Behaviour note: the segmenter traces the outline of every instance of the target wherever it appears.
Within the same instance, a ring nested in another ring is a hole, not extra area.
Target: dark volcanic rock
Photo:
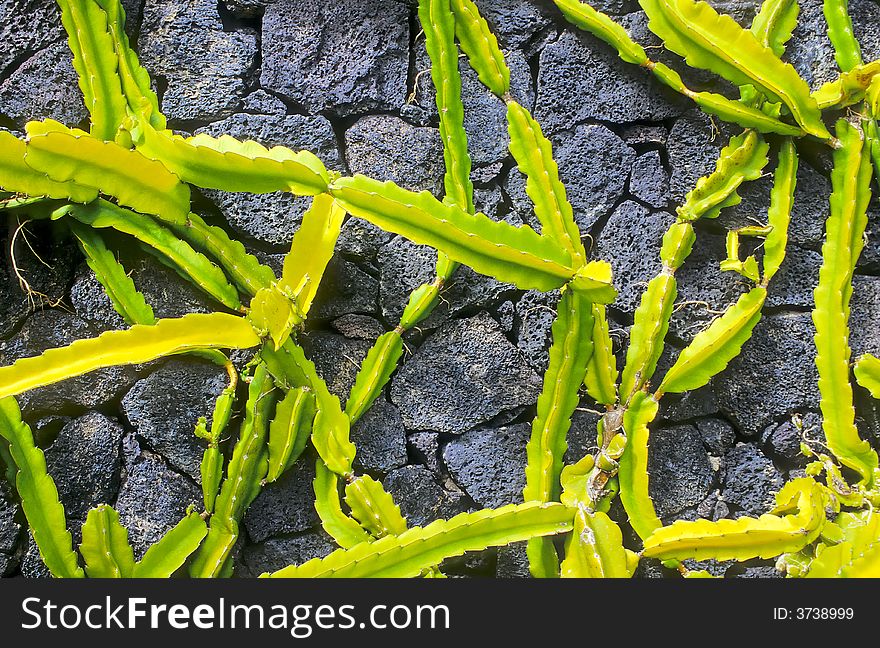
[[[254,64],[257,52],[257,36],[250,30],[226,31],[218,13],[218,2],[210,0],[155,0],[145,4],[138,48],[141,62],[155,78],[162,78],[168,83],[162,98],[162,110],[170,119],[185,120],[205,120],[216,119],[238,107],[244,89],[244,76]]]
[[[170,360],[153,374],[135,384],[122,400],[123,412],[137,433],[151,450],[161,455],[175,467],[200,483],[200,466],[206,443],[194,436],[194,427],[199,417],[204,416],[210,420],[216,399],[227,385],[228,379],[223,368],[207,362],[190,359]]]
[[[495,508],[509,503],[522,501],[522,491],[525,485],[526,445],[530,435],[530,424],[518,424],[494,429],[489,428],[470,431],[452,440],[444,447],[442,456],[455,482],[481,507]]]
[[[380,397],[351,429],[351,439],[357,448],[355,463],[362,469],[368,471],[386,473],[407,463],[407,454],[406,437],[402,418],[396,407]]]
[[[325,533],[318,531],[311,531],[291,537],[272,538],[262,543],[245,547],[240,556],[235,571],[235,576],[253,578],[258,577],[262,574],[276,571],[293,564],[302,564],[313,558],[323,557],[332,552],[337,547]]]
[[[652,431],[648,465],[650,492],[659,516],[665,518],[680,512],[703,501],[712,486],[714,474],[699,431],[692,425],[683,425]]]
[[[134,371],[129,367],[110,367],[21,394],[18,399],[24,413],[39,412],[61,413],[71,409],[91,409],[115,398],[134,381]],[[16,335],[8,340],[0,342],[0,365],[8,365],[21,358],[35,356],[50,348],[65,346],[78,339],[94,337],[98,332],[78,317],[59,311],[42,311],[31,316]]]
[[[21,573],[26,578],[52,578],[51,573],[44,563],[31,533],[28,533],[27,547],[21,561]]]
[[[0,337],[6,337],[12,334],[27,316],[35,310],[59,304],[65,300],[66,292],[80,258],[78,251],[74,245],[59,244],[59,230],[57,225],[32,221],[18,231],[14,219],[9,219],[9,227],[0,240],[5,252],[0,260]],[[17,230],[13,247],[9,242]],[[14,247],[14,254],[8,252]]]
[[[315,364],[318,374],[325,380],[330,391],[337,396],[344,403],[355,381],[357,373],[364,358],[372,346],[372,342],[364,340],[353,340],[333,333],[314,331],[302,338],[303,347]]]
[[[66,424],[53,444],[46,452],[46,460],[49,473],[54,479],[71,528],[77,534],[89,510],[99,504],[112,502],[119,484],[122,465],[121,444],[123,433],[122,427],[116,422],[96,412],[91,412]]]
[[[267,147],[283,146],[296,150],[307,150],[317,155],[328,168],[341,171],[344,167],[335,133],[329,121],[322,116],[284,115],[257,115],[238,113],[226,119],[195,131],[217,137],[224,134],[245,140],[253,140]],[[228,222],[236,229],[265,243],[288,247],[306,211],[311,203],[311,197],[295,196],[287,192],[278,192],[266,194],[232,193],[206,189],[205,194],[217,205]]]
[[[751,287],[738,273],[721,270],[719,264],[726,257],[725,240],[721,237],[699,230],[693,252],[685,263],[676,273],[678,284],[678,301],[683,303],[674,311],[670,324],[670,332],[684,341],[690,341],[697,333],[705,328],[722,312]]]
[[[301,105],[312,113],[330,109],[343,116],[373,109],[392,110],[402,105],[406,97],[409,59],[409,11],[404,5],[376,0],[344,0],[332,3],[314,2],[307,0],[279,0],[269,5],[263,18],[262,61],[261,85]]]
[[[5,78],[12,69],[23,61],[25,57],[64,37],[60,17],[60,11],[55,0],[0,0],[0,78]]]
[[[0,85],[0,113],[12,118],[20,128],[29,120],[50,118],[69,125],[77,125],[88,116],[77,83],[77,77],[72,65],[71,51],[65,42],[58,42],[39,52],[29,59]]]
[[[345,132],[346,156],[351,171],[384,180],[390,180],[403,187],[415,191],[428,190],[439,195],[442,187],[442,177],[444,172],[442,146],[438,129],[413,126],[397,117],[386,115],[375,115],[361,118]]]
[[[392,401],[400,408],[407,429],[459,433],[488,420],[505,410],[534,403],[540,389],[541,381],[525,362],[522,356],[502,334],[496,322],[485,312],[474,317],[451,322],[426,341],[398,371],[391,390]]]
[[[310,318],[325,319],[333,318],[352,313],[375,313],[378,300],[379,282],[352,262],[336,257],[329,263],[322,280],[312,308],[309,314]]]
[[[144,295],[146,302],[152,306],[156,318],[166,318],[181,317],[186,314],[196,312],[208,313],[216,309],[211,299],[187,280],[183,279],[174,271],[150,258],[142,258],[132,264],[130,274],[138,290]]]
[[[573,208],[575,220],[581,231],[585,232],[610,210],[623,194],[630,171],[635,158],[635,152],[616,135],[603,125],[580,125],[571,130],[560,132],[551,137],[554,150],[554,157],[558,164],[560,178],[566,188],[566,194]],[[513,201],[515,210],[525,222],[532,222],[533,212],[532,204],[525,192],[525,179],[517,169],[511,169],[505,188]]]
[[[595,256],[609,261],[612,265],[614,281],[619,291],[613,307],[632,314],[639,304],[647,282],[659,273],[661,269],[659,254],[663,235],[671,224],[675,222],[675,216],[666,212],[653,211],[632,201],[625,201],[612,214],[598,237]]]
[[[880,332],[877,327],[876,322],[880,321],[880,278],[867,276],[856,276],[853,280],[853,290],[851,305],[850,335],[849,342],[853,352],[853,358],[865,353],[880,355]]]
[[[633,164],[629,185],[629,191],[636,198],[655,208],[665,208],[669,200],[669,176],[662,164],[660,156],[656,150],[652,150],[638,157]]]
[[[722,499],[728,503],[734,504],[747,512],[758,515],[765,513],[774,505],[774,494],[782,488],[784,481],[782,476],[770,460],[754,445],[740,443],[724,456],[722,465],[723,481]]]
[[[437,519],[448,519],[467,509],[466,500],[462,494],[444,489],[435,479],[431,472],[422,466],[408,465],[391,472],[382,483],[384,487],[398,505],[409,526],[422,526]]]
[[[419,463],[424,465],[435,474],[439,474],[440,470],[440,458],[439,451],[440,443],[439,439],[440,435],[434,432],[416,432],[407,436],[407,448],[408,452],[413,458],[412,464]]]
[[[813,291],[818,281],[818,275],[822,262],[821,255],[811,250],[804,250],[795,246],[789,246],[786,252],[786,256],[778,273],[774,278],[770,286],[766,303],[766,307],[790,307],[813,308]]]
[[[674,117],[681,113],[685,102],[643,70],[622,61],[615,50],[591,35],[573,29],[562,33],[558,40],[544,47],[540,56],[535,116],[547,132],[555,132],[588,119],[618,122],[661,121]],[[624,19],[624,24],[635,26],[639,14],[631,14]]]
[[[522,542],[518,542],[498,548],[497,557],[496,576],[499,578],[526,578],[530,577],[529,562],[526,550],[526,543]]]
[[[21,535],[21,525],[16,522],[16,517],[19,511],[18,505],[14,502],[12,494],[5,482],[0,482],[0,577],[9,573],[17,564],[12,555],[15,551]]]
[[[489,23],[493,33],[497,36],[502,47],[511,49],[522,48],[530,44],[534,39],[536,34],[550,25],[551,21],[552,10],[538,0],[477,0],[477,5],[481,13]]]
[[[548,349],[552,341],[552,324],[556,317],[556,308],[559,298],[559,292],[543,293],[536,291],[527,291],[517,303],[514,310],[516,315],[515,326],[517,347],[522,351],[531,366],[542,372],[546,369],[549,359]]]
[[[337,252],[368,260],[374,259],[380,248],[394,238],[394,234],[385,231],[363,220],[356,218],[350,218],[344,224],[337,243]]]
[[[733,446],[735,439],[735,431],[731,425],[725,420],[717,418],[705,418],[697,421],[695,424],[702,438],[704,444],[711,454],[718,456],[722,455]]]
[[[722,133],[718,134],[713,128],[712,123],[707,115],[696,109],[691,109],[677,119],[670,132],[668,143],[668,156],[671,173],[670,180],[670,192],[672,200],[680,204],[687,193],[693,189],[698,179],[714,170],[721,148],[727,144],[729,134],[733,132],[728,126],[721,125]]]
[[[468,139],[468,150],[474,166],[482,166],[507,158],[509,139],[506,106],[502,100],[491,93],[480,81],[466,59],[462,58],[459,65],[462,83],[461,92],[464,115],[464,126]],[[511,96],[523,106],[530,107],[534,101],[531,73],[528,63],[522,52],[514,50],[507,53],[506,60],[511,73]],[[416,104],[421,111],[423,123],[429,115],[433,122],[437,122],[436,94],[430,72],[417,76],[416,93]],[[419,70],[430,70],[430,62],[422,40],[419,46],[416,63]]]
[[[351,314],[346,314],[334,320],[331,324],[337,331],[346,337],[352,339],[361,339],[373,341],[385,332],[385,329],[379,321],[371,317],[365,315]]]
[[[100,329],[122,329],[128,326],[122,317],[115,309],[105,290],[93,272],[87,265],[83,264],[80,269],[70,290],[70,301],[77,315]]]
[[[380,303],[383,316],[391,323],[399,321],[412,291],[423,284],[432,282],[436,273],[437,252],[429,247],[417,245],[402,237],[397,237],[379,250],[377,258],[380,270]],[[422,328],[433,328],[464,309],[489,306],[496,297],[512,287],[485,275],[478,274],[466,266],[461,266],[451,277],[441,293],[442,298],[431,315],[418,325]]]
[[[770,426],[762,434],[762,442],[772,455],[790,465],[796,465],[802,467],[806,464],[807,458],[800,453],[800,443],[805,442],[809,445],[813,445],[817,442],[824,443],[824,435],[822,431],[822,420],[819,414],[812,412],[808,412],[798,420],[793,418]]]
[[[245,514],[243,524],[252,542],[261,542],[271,537],[301,532],[315,526],[319,521],[314,505],[313,481],[315,477],[314,457],[310,453],[306,453],[276,482],[267,485],[253,502]]]
[[[822,0],[801,0],[798,23],[787,48],[787,57],[795,68],[807,81],[814,90],[823,83],[836,79],[839,72],[835,59],[834,50],[827,36],[827,24],[824,17]],[[880,35],[877,31],[876,27],[880,18],[880,7],[870,0],[852,0],[848,6],[848,11],[853,23],[853,32],[859,42],[864,61],[876,60],[880,54]]]
[[[120,491],[115,507],[119,513],[121,523],[129,530],[129,540],[135,551],[136,558],[140,558],[149,546],[157,541],[184,517],[188,506],[202,502],[202,491],[190,480],[170,470],[158,456],[144,453],[128,469],[128,474]]]
[[[741,353],[716,380],[718,402],[723,412],[745,435],[755,435],[776,419],[787,414],[815,406],[819,399],[817,384],[818,378],[814,362],[815,352],[812,321],[808,312],[776,315],[765,315],[754,329],[752,337],[744,346]]]

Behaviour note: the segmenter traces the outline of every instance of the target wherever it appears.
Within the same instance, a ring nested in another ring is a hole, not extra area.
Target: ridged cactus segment
[[[302,565],[292,565],[270,575],[276,578],[331,577],[342,578],[402,578],[418,576],[425,570],[447,558],[460,555],[468,551],[477,551],[493,546],[504,545],[540,536],[561,534],[572,529],[574,511],[560,504],[528,503],[459,514],[449,520],[438,520],[424,527],[414,527],[397,536],[387,536],[373,542],[363,543],[348,549],[340,549],[323,558],[310,560]]]
[[[667,267],[673,270],[678,269],[684,262],[691,252],[696,239],[696,235],[694,231],[693,226],[690,222],[677,222],[671,226],[663,236],[660,257],[662,263]]]
[[[543,390],[538,399],[537,412],[527,447],[526,483],[523,493],[524,501],[550,502],[559,498],[561,488],[559,479],[563,464],[563,457],[567,448],[566,436],[571,424],[571,417],[579,403],[579,387],[584,380],[593,350],[592,332],[594,327],[592,303],[573,291],[565,290],[557,307],[557,316],[552,326],[552,342],[549,352],[549,365],[544,377]],[[558,560],[551,544],[541,539],[534,539],[528,548],[531,572],[538,578],[558,574]]]
[[[832,545],[821,545],[821,550],[810,564],[806,578],[880,578],[880,517],[872,511],[854,512],[842,512],[835,520],[835,525],[842,530],[842,536],[839,543]]]
[[[866,354],[859,357],[854,366],[854,374],[858,384],[869,391],[874,398],[880,399],[880,359],[871,354]]]
[[[68,36],[68,43],[73,55],[73,65],[78,77],[79,86],[83,94],[84,102],[90,114],[92,135],[100,140],[113,140],[120,125],[125,118],[127,105],[118,76],[118,64],[107,13],[94,0],[57,0],[61,11],[61,19]]]
[[[481,82],[496,96],[503,97],[510,91],[510,71],[498,44],[497,39],[480,13],[478,8],[472,0],[451,0],[451,7],[454,14],[455,33],[463,51],[468,57],[471,67],[476,71]]]
[[[761,6],[751,25],[750,30],[761,45],[770,49],[777,57],[781,57],[785,51],[785,47],[791,36],[797,24],[797,20],[800,9],[797,0],[765,0]]]
[[[713,173],[705,177],[699,179],[694,189],[687,194],[684,204],[677,208],[677,212],[680,220],[691,221],[701,218],[716,218],[722,208],[737,204],[741,201],[736,191],[743,182],[757,179],[761,174],[768,161],[769,146],[759,134],[754,131],[747,131],[741,135],[733,137],[722,150]]]
[[[838,65],[843,72],[849,72],[863,63],[860,46],[853,33],[853,26],[848,9],[848,0],[823,0],[823,11],[827,25],[827,34],[834,48],[836,58]]]
[[[37,197],[41,196],[49,198],[64,199],[79,203],[88,203],[95,199],[99,193],[96,188],[78,184],[72,181],[59,182],[52,179],[45,173],[35,170],[25,162],[27,145],[12,134],[4,131],[0,131],[0,189],[14,193]]]
[[[312,443],[327,466],[334,472],[343,476],[351,475],[356,448],[350,441],[350,421],[342,409],[338,397],[330,393],[325,382],[318,374],[313,363],[306,357],[304,351],[292,340],[288,340],[281,349],[275,350],[264,345],[261,351],[261,358],[277,381],[286,388],[308,386],[314,395],[317,410],[312,433]]]
[[[866,440],[861,439],[856,426],[849,363],[851,353],[848,326],[853,273],[864,243],[872,171],[868,149],[860,131],[842,119],[837,125],[837,134],[843,146],[835,152],[832,179],[831,211],[826,223],[826,236],[822,251],[823,260],[814,294],[815,307],[811,316],[815,325],[816,363],[819,375],[820,406],[823,416],[823,428],[829,447],[840,462],[858,472],[868,486],[873,482],[878,464],[877,454]]]
[[[697,334],[689,345],[683,350],[674,364],[667,372],[656,393],[655,398],[666,392],[676,393],[698,389],[708,383],[710,379],[725,369],[730,361],[738,355],[743,345],[751,336],[752,331],[760,318],[767,293],[764,287],[757,287],[743,295],[706,329]]]
[[[580,28],[591,33],[611,46],[616,50],[623,61],[629,63],[647,67],[650,62],[644,49],[636,43],[625,29],[605,14],[598,11],[588,4],[575,0],[553,0],[568,21]]]
[[[9,445],[9,452],[17,472],[15,484],[27,522],[44,564],[54,577],[79,578],[85,576],[73,547],[72,537],[67,529],[66,516],[54,482],[48,473],[44,453],[35,443],[31,429],[22,419],[16,399],[3,397],[0,401],[0,437]]]
[[[191,212],[184,223],[168,225],[178,236],[209,257],[215,260],[233,283],[246,295],[253,296],[261,289],[268,287],[275,281],[274,271],[268,266],[263,264],[254,256],[247,252],[243,244],[237,240],[232,239],[222,228],[210,225],[197,215]]]
[[[316,463],[316,476],[313,483],[315,495],[315,508],[324,529],[335,541],[343,549],[351,548],[362,543],[370,542],[372,538],[356,520],[346,514],[342,509],[339,488],[339,477],[325,465],[323,461],[319,458]]]
[[[630,342],[627,352],[619,390],[620,397],[625,400],[644,386],[652,377],[664,347],[664,343],[677,294],[677,282],[670,273],[661,273],[649,282],[648,286],[643,294],[641,302],[635,313],[633,326],[630,333]]]
[[[89,578],[129,578],[133,576],[135,562],[133,552],[128,540],[128,531],[120,523],[118,513],[109,505],[101,505],[90,510],[82,527],[82,539],[80,550],[85,562],[85,570]]]
[[[229,283],[223,271],[206,257],[192,248],[188,243],[174,235],[172,231],[150,217],[123,209],[101,198],[88,205],[63,207],[56,215],[66,214],[93,228],[110,228],[133,237],[145,245],[148,251],[158,256],[184,278],[190,281],[208,295],[228,308],[235,310],[240,309],[239,292]]]
[[[286,396],[277,403],[273,419],[269,425],[268,444],[269,466],[266,478],[267,482],[275,482],[297,460],[304,450],[310,434],[316,411],[313,396],[308,388],[301,387],[290,390]]]
[[[717,560],[748,560],[754,558],[771,558],[787,552],[798,552],[817,538],[826,522],[825,506],[828,500],[818,484],[810,478],[800,478],[791,482],[777,495],[777,501],[795,489],[799,491],[795,510],[784,515],[766,514],[756,518],[744,516],[734,520],[724,519],[716,521],[703,520],[689,521],[680,520],[667,527],[658,528],[646,539],[643,553],[645,557],[680,560],[690,558],[702,560],[710,557]]]
[[[166,128],[166,121],[160,110],[157,95],[152,89],[149,74],[141,65],[136,54],[131,48],[125,28],[125,11],[119,0],[94,0],[107,14],[107,27],[117,59],[116,71],[129,109],[140,118],[146,119],[153,127],[162,130]],[[59,0],[62,5],[72,0]]]
[[[765,238],[763,265],[763,280],[765,284],[771,280],[779,270],[784,259],[788,242],[788,232],[794,201],[794,194],[797,182],[798,156],[794,143],[789,139],[784,139],[780,146],[768,213],[768,225],[772,228]]]
[[[629,518],[631,526],[642,539],[648,538],[654,531],[662,526],[649,492],[648,454],[649,426],[658,413],[658,403],[651,395],[640,391],[634,395],[624,417],[623,427],[626,435],[626,448],[619,461],[619,471],[620,499]]]
[[[285,258],[281,279],[278,284],[279,290],[295,303],[297,312],[303,317],[308,314],[327,266],[331,259],[338,239],[346,213],[329,194],[320,194],[313,199],[312,204],[303,217],[302,224],[294,236],[289,253]]]
[[[526,178],[526,191],[534,206],[535,214],[541,225],[542,235],[550,238],[567,252],[576,266],[583,265],[586,257],[579,230],[574,220],[572,207],[567,198],[565,188],[559,177],[558,166],[553,157],[552,144],[544,135],[539,125],[527,110],[514,101],[507,103],[507,116],[510,139],[510,150],[520,170]]]
[[[337,180],[330,187],[331,193],[349,213],[418,243],[434,247],[456,261],[470,266],[476,271],[516,285],[524,289],[548,290],[559,287],[575,276],[570,257],[551,240],[543,238],[528,227],[515,227],[503,222],[497,222],[480,213],[473,215],[452,205],[443,204],[427,192],[416,193],[405,190],[390,182],[381,182],[358,175]]]
[[[189,511],[183,519],[171,529],[158,541],[148,548],[143,558],[135,566],[133,572],[133,578],[169,578],[178,571],[197,550],[208,531],[206,523],[198,513]]]
[[[65,347],[50,349],[39,356],[20,359],[11,366],[0,367],[0,399],[110,366],[139,364],[170,355],[205,349],[222,348],[249,348],[258,345],[260,341],[249,324],[243,318],[218,312],[209,314],[194,313],[175,319],[164,319],[151,326],[138,325],[126,330],[107,331],[95,338],[78,340]]]
[[[131,129],[132,139],[139,152],[152,159],[159,161],[184,181],[200,187],[235,192],[266,193],[278,191],[289,191],[297,195],[316,195],[326,191],[331,176],[321,161],[312,152],[292,150],[281,146],[267,148],[254,141],[241,142],[227,135],[216,138],[203,134],[188,138],[156,130],[148,124],[141,123]]]
[[[598,403],[608,406],[614,405],[617,401],[617,381],[619,373],[617,369],[617,360],[613,350],[606,313],[606,307],[601,304],[592,304],[592,310],[593,328],[592,332],[593,352],[588,363],[584,384],[589,395]]]
[[[807,132],[822,140],[832,138],[823,123],[815,100],[810,96],[809,87],[790,64],[784,63],[768,48],[762,45],[752,33],[743,29],[729,16],[720,14],[706,2],[690,0],[639,0],[649,19],[649,28],[663,40],[666,47],[685,58],[689,65],[714,72],[737,85],[753,85],[768,97],[785,103],[800,126]]]
[[[403,343],[400,332],[395,330],[384,333],[380,336],[365,358],[358,372],[345,407],[345,412],[353,424],[358,420],[369,408],[379,395],[395,369],[403,351]]]
[[[590,512],[580,507],[574,517],[574,527],[566,542],[565,557],[561,565],[561,577],[566,578],[631,578],[633,573],[634,562],[623,544],[623,537],[619,526],[603,512]],[[635,564],[639,558],[635,556]]]
[[[399,535],[406,531],[407,525],[405,518],[401,514],[399,508],[381,484],[368,475],[362,475],[348,482],[345,487],[345,501],[351,510],[352,516],[360,522],[362,527],[375,537],[379,538],[390,535]]]
[[[856,67],[850,71],[841,73],[837,79],[825,83],[812,94],[822,110],[843,108],[857,103],[865,98],[866,94],[880,74],[880,60],[876,60]]]
[[[58,182],[70,182],[94,188],[105,194],[113,197],[122,205],[169,222],[184,223],[190,210],[190,189],[161,163],[150,159],[136,151],[130,150],[109,141],[103,141],[77,129],[70,129],[51,119],[40,122],[29,122],[26,127],[28,137],[25,160],[29,166]]]
[[[469,212],[473,212],[473,186],[470,179],[471,161],[468,151],[468,142],[464,127],[464,111],[461,99],[461,80],[459,71],[458,50],[455,44],[456,21],[453,16],[449,0],[419,0],[418,13],[426,41],[426,48],[431,60],[431,76],[436,92],[436,102],[438,109],[440,134],[443,145],[445,168],[445,200]]]
[[[274,383],[267,369],[262,363],[258,363],[249,387],[244,419],[241,425],[240,433],[227,468],[227,472],[216,501],[206,538],[190,568],[190,576],[198,578],[225,576],[231,568],[228,560],[239,533],[239,524],[244,512],[260,491],[268,469],[268,457],[267,444],[268,424],[273,398]]]
[[[92,228],[84,226],[72,221],[70,223],[71,229],[78,242],[87,262],[116,310],[129,325],[155,323],[154,312],[142,294],[136,288],[130,277],[113,252],[108,249],[103,240]]]

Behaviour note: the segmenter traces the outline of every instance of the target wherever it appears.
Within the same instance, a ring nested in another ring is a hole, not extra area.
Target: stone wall
[[[157,86],[169,122],[177,131],[220,133],[313,150],[333,169],[393,180],[410,189],[442,192],[443,159],[427,56],[412,2],[387,0],[126,0],[129,32]],[[621,294],[609,313],[617,349],[622,350],[646,281],[658,271],[659,240],[681,198],[713,164],[731,129],[715,124],[640,70],[621,62],[607,46],[563,23],[551,3],[538,0],[477,0],[508,54],[515,97],[531,108],[554,144],[561,175],[592,256],[610,259]],[[522,291],[461,268],[434,314],[406,339],[406,359],[380,400],[353,430],[360,469],[381,478],[412,524],[521,499],[526,441],[546,362],[555,296]],[[816,146],[802,156],[789,253],[753,337],[727,372],[696,393],[665,401],[650,449],[651,489],[663,520],[762,513],[784,480],[803,467],[793,415],[800,415],[809,438],[820,439],[810,311],[827,208],[829,154]],[[208,413],[224,382],[222,369],[183,357],[133,369],[111,369],[24,395],[21,406],[44,447],[75,535],[89,508],[104,501],[115,505],[139,555],[200,498],[198,465],[202,448],[191,432],[197,417]],[[396,323],[411,290],[432,276],[436,252],[349,219],[302,341],[333,392],[344,398],[373,339]],[[0,364],[123,325],[62,227],[10,222],[2,229],[5,267],[0,279]],[[73,126],[87,118],[53,0],[0,0],[0,127],[19,132],[28,119],[52,117]],[[267,487],[248,512],[236,561],[238,575],[251,575],[327,553],[333,544],[320,529],[312,504],[313,456],[305,456],[281,482]],[[770,183],[765,177],[743,190],[744,201],[714,222],[700,223],[697,249],[680,273],[680,294],[660,372],[689,340],[744,290],[736,274],[719,272],[725,229],[764,218]],[[522,179],[508,155],[504,105],[486,92],[463,60],[463,88],[477,206],[495,219],[536,225]],[[207,191],[195,196],[194,210],[222,225],[277,268],[308,201],[280,194],[252,195]],[[854,295],[852,343],[855,353],[880,351],[880,253],[879,206],[874,202]],[[126,266],[160,317],[216,308],[204,296],[122,239]],[[837,74],[819,0],[802,0],[801,22],[785,55],[815,87]],[[45,571],[5,486],[0,485],[0,574],[35,576]],[[449,562],[449,574],[515,576],[527,574],[523,548],[515,546]],[[850,0],[851,11],[866,59],[880,58],[880,7],[875,0]],[[597,7],[617,17],[642,42],[656,45],[635,0],[602,0]],[[569,459],[577,459],[594,443],[596,415],[586,397],[571,426]],[[867,438],[880,442],[878,414],[860,393],[859,425]],[[710,565],[718,574],[764,576],[774,572],[761,562],[736,566]],[[758,3],[751,0],[715,2],[747,25]],[[712,88],[712,77],[692,70],[685,75],[694,88]],[[10,249],[33,294],[23,294],[11,263]],[[656,48],[652,54],[683,69],[675,57]],[[648,563],[643,575],[663,573]]]

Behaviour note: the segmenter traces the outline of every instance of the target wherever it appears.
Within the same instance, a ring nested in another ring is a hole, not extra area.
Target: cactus
[[[692,66],[707,70],[739,86],[739,100],[687,88],[676,70],[657,62],[615,20],[576,0],[553,0],[565,19],[611,45],[625,62],[640,66],[708,112],[746,128],[723,147],[715,168],[689,192],[661,243],[661,272],[649,282],[636,311],[623,369],[618,371],[605,307],[617,296],[609,262],[588,255],[547,137],[529,111],[511,95],[510,72],[497,40],[473,0],[420,0],[419,11],[434,82],[445,165],[443,200],[380,179],[331,173],[313,153],[206,135],[186,137],[169,132],[149,80],[124,31],[125,15],[118,0],[58,0],[91,123],[89,133],[48,120],[28,123],[26,141],[0,131],[0,209],[58,221],[72,232],[114,307],[130,326],[0,368],[0,453],[44,561],[54,575],[66,577],[168,577],[184,569],[193,577],[228,576],[243,514],[265,484],[278,480],[311,445],[316,450],[315,507],[324,528],[341,548],[325,558],[283,568],[272,577],[442,576],[441,561],[465,552],[527,540],[531,572],[537,576],[632,577],[640,557],[662,559],[690,578],[707,574],[679,566],[679,560],[773,558],[789,576],[861,576],[878,574],[880,535],[873,507],[880,504],[877,455],[855,430],[847,325],[854,268],[861,250],[872,175],[880,170],[880,62],[863,62],[844,0],[826,0],[824,8],[841,75],[815,92],[780,58],[797,22],[795,0],[766,0],[748,31],[703,2],[691,0],[641,0],[652,31]],[[544,379],[528,442],[524,502],[465,514],[412,528],[378,479],[357,473],[350,429],[382,392],[404,353],[403,336],[430,314],[459,263],[523,289],[561,290]],[[829,454],[803,449],[811,459],[806,476],[791,481],[776,495],[776,508],[757,518],[661,522],[649,492],[649,437],[664,394],[698,390],[736,358],[761,317],[769,285],[785,258],[801,141],[810,136],[834,147],[833,191],[814,312],[822,416]],[[181,353],[197,353],[227,368],[231,383],[216,400],[211,427],[201,418],[194,433],[207,443],[201,467],[204,512],[192,510],[137,562],[115,510],[103,504],[88,513],[78,556],[44,458],[13,397],[27,391],[111,365],[137,364]],[[363,362],[345,406],[332,394],[297,341],[335,247],[346,213],[437,250],[436,278],[413,291],[397,326],[379,337]],[[739,187],[762,176],[771,158],[776,161],[766,223],[730,230],[721,270],[739,273],[752,286],[683,349],[657,385],[653,384],[677,296],[676,274],[697,243],[696,223],[740,202]],[[494,221],[475,210],[459,77],[459,50],[485,86],[506,104],[511,156],[524,176],[541,230]],[[313,198],[292,244],[279,278],[223,230],[190,213],[191,187],[259,193],[284,191]],[[158,320],[104,239],[108,228],[134,239],[229,311]],[[566,437],[582,389],[605,410],[597,427],[597,451],[565,466]],[[229,461],[219,447],[232,422],[238,375],[221,349],[260,348],[245,374],[249,392]],[[874,396],[880,396],[880,359],[865,355],[855,363],[854,378]],[[839,120],[833,137],[822,122],[823,112],[857,105],[861,120]],[[632,547],[610,505],[618,497],[643,548]],[[741,258],[740,242],[747,237],[764,239],[764,251]],[[860,482],[849,483],[844,467],[858,472]],[[564,534],[561,556],[551,537]]]

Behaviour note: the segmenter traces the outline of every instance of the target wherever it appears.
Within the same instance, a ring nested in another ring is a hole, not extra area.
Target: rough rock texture
[[[140,558],[149,546],[158,540],[184,517],[187,507],[201,502],[201,491],[192,481],[168,468],[164,461],[156,455],[144,453],[136,459],[134,464],[127,467],[127,476],[122,485],[115,507],[119,514],[121,523],[129,530],[129,540],[135,551],[136,558]]]
[[[649,487],[658,514],[662,519],[700,503],[707,495],[714,479],[712,467],[700,433],[694,426],[686,425],[652,430],[649,451],[648,472],[650,476]]]
[[[387,492],[391,494],[410,526],[422,526],[436,519],[447,519],[467,509],[466,499],[461,493],[448,491],[439,484],[428,470],[420,466],[409,465],[391,472],[383,481],[383,485]]]
[[[409,429],[459,433],[488,420],[505,410],[535,402],[540,388],[540,380],[501,332],[496,322],[484,313],[472,318],[454,321],[438,330],[399,370],[393,382],[391,393],[392,400],[400,409],[405,423]]]
[[[319,521],[314,508],[314,494],[312,484],[315,474],[314,457],[307,453],[289,470],[278,481],[266,486],[249,508],[244,518],[244,525],[252,542],[261,542],[274,536],[302,532],[316,525]]]
[[[257,52],[257,35],[250,30],[226,31],[219,15],[217,3],[210,0],[159,0],[145,4],[138,47],[142,64],[155,76],[163,78],[167,84],[160,107],[169,118],[188,121],[194,120],[217,119],[238,106],[245,87],[244,76],[255,63]]]
[[[770,460],[754,445],[741,443],[724,455],[723,462],[723,484],[722,497],[725,502],[736,506],[748,513],[759,515],[768,511],[774,504],[773,496],[784,484],[783,477]]]
[[[122,400],[122,407],[127,419],[139,437],[149,449],[164,456],[174,467],[200,482],[200,464],[206,443],[194,436],[194,427],[199,417],[204,416],[210,421],[216,399],[229,382],[224,368],[202,361],[182,359],[170,361],[157,371],[134,385]]]
[[[65,42],[58,42],[32,56],[8,78],[0,84],[0,103],[3,107],[3,113],[14,120],[19,127],[23,127],[26,122],[33,119],[51,118],[66,124],[76,125],[88,116],[80,94],[70,92],[71,88],[76,87],[77,79],[71,62],[72,56],[69,48]]]
[[[317,3],[306,0],[279,0],[269,5],[263,18],[262,58],[263,66],[260,80],[263,87],[281,94],[313,113],[329,109],[343,115],[364,112],[371,109],[386,110],[401,107],[406,97],[409,54],[409,16],[405,6],[380,0],[347,0],[331,3]]]
[[[58,6],[54,0],[1,0],[0,5],[0,78],[4,78],[30,54],[64,38]]]
[[[752,338],[744,345],[741,355],[730,363],[728,370],[719,376],[716,383],[719,403],[723,412],[747,435],[756,435],[773,421],[790,413],[815,406],[819,399],[817,384],[818,378],[814,362],[815,353],[812,324],[809,314],[792,313],[765,316],[754,329]]]
[[[121,449],[123,430],[119,423],[96,412],[91,412],[67,423],[46,453],[47,467],[57,486],[60,499],[65,508],[69,526],[76,536],[89,510],[99,504],[112,502],[119,486],[123,460]]]
[[[385,400],[381,398],[352,426],[351,439],[357,448],[356,463],[362,470],[385,473],[407,464],[407,451],[405,430],[403,420],[397,408]]]
[[[494,429],[490,428],[473,430],[449,442],[443,450],[443,458],[453,478],[476,503],[484,507],[494,508],[510,502],[522,502],[522,491],[525,485],[525,447],[530,435],[531,429],[529,424],[519,424]]]
[[[235,574],[238,577],[258,577],[262,574],[275,571],[293,564],[301,564],[313,558],[324,557],[337,547],[324,532],[309,531],[298,535],[269,539],[264,542],[246,547],[238,558]]]

